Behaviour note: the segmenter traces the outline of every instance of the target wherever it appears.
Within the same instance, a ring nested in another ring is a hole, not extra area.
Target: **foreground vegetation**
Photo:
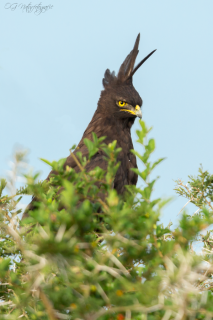
[[[116,142],[106,146],[94,134],[93,141],[85,141],[89,151],[89,159],[83,159],[79,153],[75,159],[82,171],[78,174],[68,167],[63,169],[64,159],[51,163],[45,160],[58,174],[48,182],[38,183],[38,175],[26,173],[25,156],[20,153],[15,155],[13,173],[7,181],[2,178],[0,188],[0,319],[84,319],[88,320],[105,319],[130,320],[153,319],[213,319],[213,275],[213,243],[211,227],[213,220],[213,176],[200,169],[197,178],[190,177],[187,186],[181,181],[177,181],[176,192],[185,197],[197,207],[197,211],[191,217],[183,212],[177,228],[171,230],[170,225],[165,227],[159,222],[161,211],[168,201],[160,199],[153,199],[153,189],[156,179],[151,180],[150,175],[154,169],[163,159],[150,163],[150,156],[155,148],[155,141],[147,138],[149,131],[144,122],[140,121],[141,130],[137,132],[139,142],[144,149],[143,154],[134,153],[143,164],[145,169],[141,172],[134,169],[142,179],[143,187],[128,186],[126,195],[122,200],[111,187],[113,179],[117,169],[116,158],[119,151],[116,147]],[[107,174],[99,168],[87,173],[84,168],[98,149],[104,150],[108,164]],[[38,200],[36,209],[30,213],[28,218],[20,222],[21,210],[19,204],[23,194],[34,194]],[[26,178],[27,186],[16,191],[15,185],[16,177],[22,174]],[[193,241],[201,241],[203,245],[202,255],[193,251]],[[105,194],[106,202],[101,200],[100,193]]]

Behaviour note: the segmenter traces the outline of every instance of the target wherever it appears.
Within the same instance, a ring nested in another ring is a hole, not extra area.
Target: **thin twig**
[[[52,304],[44,293],[40,287],[39,289],[40,297],[46,309],[48,316],[50,320],[57,320],[56,315],[55,317],[55,312],[53,308]]]
[[[78,160],[76,156],[75,156],[73,152],[70,152],[71,155],[79,168],[83,173],[84,171],[84,168],[83,167]],[[88,178],[85,173],[84,174],[85,178],[88,183]]]
[[[95,314],[89,319],[94,320],[95,320],[101,316],[107,314],[118,312],[127,312],[131,310],[131,311],[149,313],[154,312],[163,309],[164,306],[159,304],[151,307],[146,308],[140,304],[139,305],[125,306],[113,307],[106,310],[107,309],[103,309],[98,312]]]
[[[179,215],[186,206],[193,200],[194,200],[193,196],[182,208],[179,212],[178,215]]]

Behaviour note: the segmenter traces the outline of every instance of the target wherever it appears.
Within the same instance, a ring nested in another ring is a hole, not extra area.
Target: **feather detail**
[[[150,53],[139,63],[138,64],[131,73],[130,72],[129,78],[133,78],[132,77],[136,71],[140,68],[143,63],[158,49],[156,49],[154,50]]]
[[[104,88],[108,87],[106,86],[113,84],[116,79],[115,72],[113,71],[114,72],[110,72],[110,71],[108,68],[105,72],[104,77],[102,81]]]
[[[140,38],[140,33],[139,33],[136,39],[135,44],[133,49],[126,58],[122,64],[120,68],[117,76],[120,81],[125,82],[129,77],[134,67],[135,61],[139,51],[138,49]]]

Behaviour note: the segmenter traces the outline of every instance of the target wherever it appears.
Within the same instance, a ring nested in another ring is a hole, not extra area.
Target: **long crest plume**
[[[122,64],[119,70],[118,75],[118,80],[122,81],[123,82],[128,79],[131,74],[132,71],[134,67],[135,61],[139,51],[138,48],[140,39],[140,35],[139,33],[136,39],[135,44],[133,49],[128,55]]]
[[[139,51],[138,49],[140,38],[140,33],[139,33],[136,39],[133,49],[127,56],[122,64],[121,65],[117,76],[116,78],[115,73],[113,70],[112,74],[109,69],[107,69],[104,75],[103,82],[104,87],[106,87],[110,84],[117,80],[120,82],[125,82],[130,81],[131,84],[132,82],[132,78],[134,74],[142,65],[156,50],[154,50],[145,57],[142,61],[138,63],[136,67],[134,69],[135,61]]]

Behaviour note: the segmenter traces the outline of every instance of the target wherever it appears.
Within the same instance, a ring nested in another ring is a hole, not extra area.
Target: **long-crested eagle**
[[[117,147],[121,147],[122,150],[119,154],[117,160],[121,163],[116,173],[113,186],[116,190],[118,194],[123,194],[125,190],[125,185],[136,185],[138,177],[130,168],[137,168],[136,158],[130,151],[133,147],[130,130],[136,118],[137,117],[142,118],[141,106],[143,102],[139,94],[135,89],[132,82],[133,76],[138,69],[156,50],[153,51],[149,54],[138,64],[134,67],[136,58],[139,52],[138,47],[139,46],[140,34],[138,34],[132,51],[129,53],[124,61],[121,65],[117,76],[108,69],[105,72],[103,80],[103,84],[104,88],[101,92],[97,108],[74,153],[81,151],[83,156],[88,156],[88,150],[84,143],[85,138],[92,140],[92,132],[95,132],[98,138],[106,135],[105,143],[108,144],[117,139]],[[107,168],[107,163],[104,159],[104,155],[102,151],[98,151],[92,158],[86,167],[88,172],[98,166],[106,171]],[[80,170],[72,155],[69,155],[66,160],[64,167],[68,166],[75,169],[76,173]],[[34,208],[33,203],[35,199],[34,198],[24,214],[23,218],[27,216],[27,212]],[[48,179],[52,173],[51,171],[47,179]]]

